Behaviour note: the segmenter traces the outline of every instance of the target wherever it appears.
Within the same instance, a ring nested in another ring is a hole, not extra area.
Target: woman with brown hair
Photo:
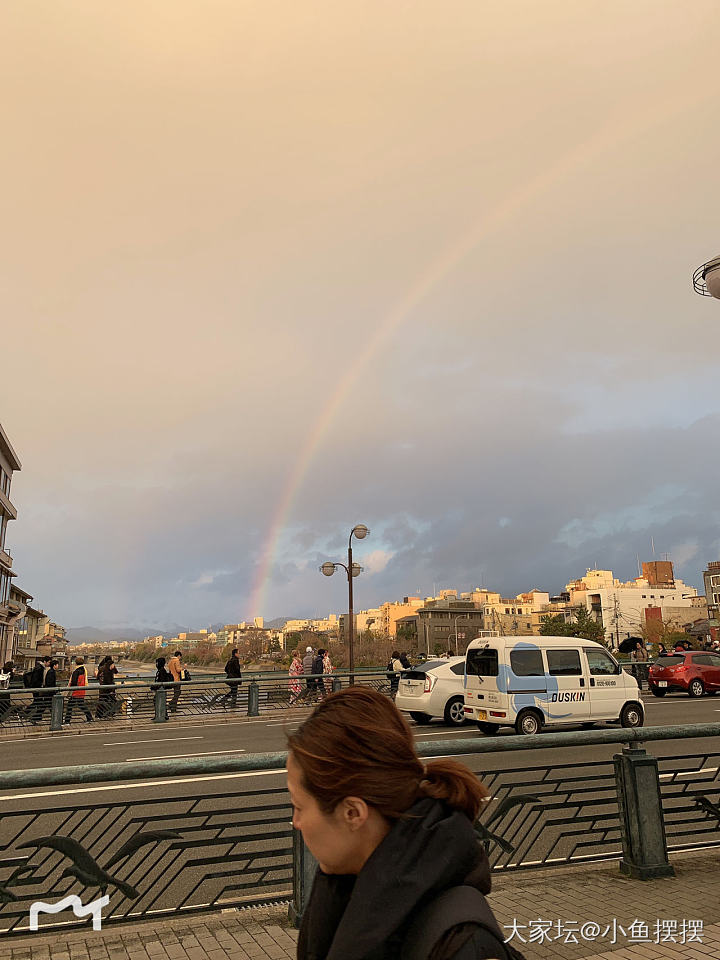
[[[411,730],[391,701],[372,689],[353,687],[328,696],[288,740],[288,787],[293,807],[293,822],[319,865],[301,924],[298,946],[298,960],[402,960],[422,957],[431,960],[505,960],[520,956],[507,944],[483,896],[491,891],[488,858],[472,826],[488,793],[473,773],[454,760],[440,759],[423,763],[417,755]]]

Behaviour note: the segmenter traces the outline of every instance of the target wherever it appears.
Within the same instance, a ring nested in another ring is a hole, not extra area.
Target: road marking
[[[196,777],[157,781],[150,780],[133,783],[114,784],[105,786],[74,788],[65,790],[49,791],[21,794],[9,794],[0,796],[0,802],[12,800],[23,800],[38,797],[48,797],[108,791],[124,790],[180,784],[252,777],[286,775],[286,768],[275,768],[267,771],[256,771],[227,774],[211,775]]]
[[[470,732],[475,732],[473,731],[462,731],[454,730],[448,731],[428,732],[418,731],[414,730],[413,732],[423,736],[429,737],[434,736],[444,736],[446,737],[454,735],[462,734],[466,735]]]
[[[142,760],[156,760],[169,759],[188,758],[215,755],[222,755],[248,752],[244,749],[234,749],[232,750],[224,750],[175,755],[127,758],[125,762],[130,763]]]
[[[200,735],[196,736],[184,737],[177,737],[160,739],[129,741],[108,742],[103,745],[105,746],[130,745],[169,742],[174,742],[184,740],[191,740],[204,739],[204,737]]]
[[[699,770],[683,771],[676,771],[659,775],[660,779],[665,779],[696,776],[695,775],[703,773],[716,773],[720,770],[717,766],[713,768],[700,768]]]

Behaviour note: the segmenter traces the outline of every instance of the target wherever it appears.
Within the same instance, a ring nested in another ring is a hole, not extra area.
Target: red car
[[[649,684],[652,694],[661,698],[668,692],[679,691],[687,693],[690,697],[700,697],[705,693],[714,694],[720,690],[720,655],[714,652],[702,651],[691,651],[683,653],[678,652],[659,657],[649,668]]]

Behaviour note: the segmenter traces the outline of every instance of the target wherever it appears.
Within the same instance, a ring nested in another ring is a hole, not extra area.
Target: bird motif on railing
[[[720,806],[712,803],[708,798],[703,796],[704,797],[695,797],[694,802],[698,807],[718,820],[720,825]]]
[[[497,844],[505,853],[510,854],[514,853],[515,847],[502,837],[492,832],[489,828],[495,822],[499,823],[512,808],[528,804],[540,804],[540,799],[533,795],[516,795],[504,798],[485,823],[477,820],[474,825],[475,832],[488,849],[491,842]]]
[[[59,852],[72,861],[72,866],[67,867],[61,874],[61,878],[72,876],[88,887],[98,886],[103,896],[108,886],[114,886],[130,900],[138,899],[140,893],[135,887],[111,874],[110,869],[122,860],[129,857],[146,845],[180,838],[180,834],[171,830],[148,830],[137,834],[120,847],[103,868],[81,844],[73,838],[64,836],[46,836],[21,844],[19,848],[51,849]]]

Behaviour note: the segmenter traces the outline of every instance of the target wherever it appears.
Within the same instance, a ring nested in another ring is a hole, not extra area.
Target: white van
[[[482,638],[472,642],[467,649],[464,681],[465,717],[475,721],[485,734],[495,734],[501,726],[514,726],[518,734],[536,734],[547,724],[578,724],[589,727],[598,721],[619,721],[623,727],[643,726],[644,712],[637,681],[621,667],[601,644],[580,638],[511,636]]]

